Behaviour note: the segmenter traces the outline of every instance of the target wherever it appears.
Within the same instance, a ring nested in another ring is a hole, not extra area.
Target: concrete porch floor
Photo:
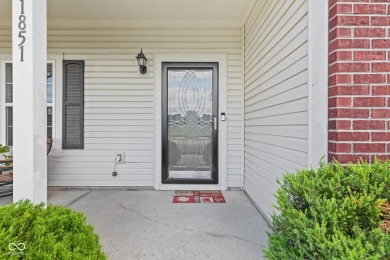
[[[63,205],[86,214],[88,222],[92,224],[99,235],[103,248],[109,259],[249,259],[259,259],[263,257],[262,249],[267,243],[267,237],[266,233],[269,229],[266,222],[243,192],[239,191],[229,191],[223,192],[226,202],[225,204],[172,204],[174,191],[94,189],[90,190],[69,188],[50,188],[48,195],[50,203]],[[0,199],[0,205],[11,202],[12,198]]]

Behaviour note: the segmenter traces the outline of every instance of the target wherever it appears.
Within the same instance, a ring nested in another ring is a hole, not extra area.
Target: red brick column
[[[382,159],[390,159],[390,15],[390,0],[329,0],[329,137],[329,160],[336,159],[343,163],[350,161],[355,162],[360,157],[370,162],[377,156]]]

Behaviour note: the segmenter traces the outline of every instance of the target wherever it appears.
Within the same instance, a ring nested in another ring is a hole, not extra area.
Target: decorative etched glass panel
[[[212,129],[213,125],[212,118],[213,105],[212,80],[212,69],[173,69],[168,69],[168,113],[167,117],[168,127],[168,172],[169,178],[176,178],[207,179],[211,179],[212,175]]]

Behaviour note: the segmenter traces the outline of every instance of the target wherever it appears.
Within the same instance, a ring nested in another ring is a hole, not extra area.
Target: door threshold
[[[222,191],[223,190],[221,185],[213,184],[208,185],[208,184],[164,184],[160,184],[159,187],[156,187],[156,190],[220,190]]]

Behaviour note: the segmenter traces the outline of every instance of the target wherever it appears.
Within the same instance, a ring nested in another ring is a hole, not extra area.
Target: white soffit
[[[128,21],[165,21],[174,21],[185,24],[192,22],[203,24],[207,24],[207,22],[215,22],[221,24],[225,21],[229,24],[241,24],[253,0],[47,0],[48,4],[48,20],[75,20]],[[12,0],[0,0],[0,20],[9,20],[11,17],[11,4]]]

